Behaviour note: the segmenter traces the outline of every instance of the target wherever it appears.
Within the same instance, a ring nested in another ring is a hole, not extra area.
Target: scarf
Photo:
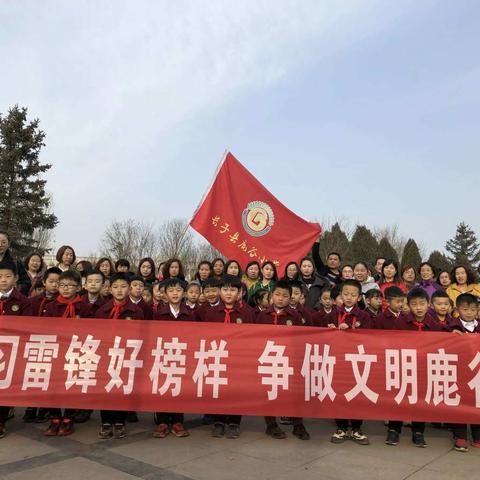
[[[62,316],[62,318],[75,318],[76,314],[75,309],[75,305],[82,302],[81,297],[77,294],[74,299],[71,300],[67,299],[61,295],[59,295],[56,299],[58,303],[66,305],[66,307]]]
[[[109,318],[112,319],[119,319],[119,317],[123,311],[124,311],[128,301],[126,299],[124,302],[120,304],[115,304],[114,302],[114,305],[111,311]]]

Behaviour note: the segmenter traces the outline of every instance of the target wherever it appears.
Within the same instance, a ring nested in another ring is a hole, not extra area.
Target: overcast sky
[[[48,184],[60,222],[55,234],[55,245],[72,244],[81,255],[96,252],[104,229],[113,220],[137,218],[158,223],[173,217],[191,217],[225,149],[229,150],[287,206],[306,219],[330,222],[340,218],[374,227],[398,224],[401,235],[414,237],[428,250],[442,248],[460,220],[466,221],[480,234],[478,191],[480,158],[480,5],[478,1],[299,0],[245,1],[111,1],[55,2],[21,1],[0,3],[0,113],[16,103],[28,107],[30,116],[39,118],[48,138],[40,160],[54,164],[48,175]]]

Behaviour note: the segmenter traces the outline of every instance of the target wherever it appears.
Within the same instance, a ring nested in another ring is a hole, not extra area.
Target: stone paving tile
[[[104,480],[135,480],[137,477],[130,475],[86,459],[78,457],[58,462],[53,465],[48,465],[31,469],[27,471],[19,472],[2,477],[9,480],[48,480],[64,478],[71,480],[83,480],[87,479]]]
[[[8,436],[1,440],[0,457],[0,464],[3,464],[20,461],[34,457],[45,455],[57,451],[54,447],[49,446],[34,440],[12,432],[8,434]]]

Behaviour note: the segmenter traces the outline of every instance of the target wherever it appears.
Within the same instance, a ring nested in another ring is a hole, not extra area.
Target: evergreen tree
[[[378,250],[379,254],[376,256],[381,256],[385,258],[386,259],[391,259],[398,263],[399,259],[398,260],[398,255],[396,251],[390,243],[388,239],[384,236],[380,241],[378,246]]]
[[[358,225],[355,230],[350,243],[350,247],[348,257],[353,261],[364,261],[372,265],[378,255],[378,243],[371,231],[365,225]]]
[[[410,238],[405,245],[402,257],[401,266],[402,268],[408,265],[412,267],[417,270],[422,262],[422,258],[417,244],[414,239]]]
[[[437,270],[437,272],[443,270],[441,271],[446,271],[450,272],[453,266],[452,264],[446,256],[442,253],[436,250],[432,251],[428,259],[428,262],[435,266]]]
[[[450,253],[449,260],[455,264],[465,264],[471,267],[475,267],[480,260],[480,245],[474,232],[468,225],[463,222],[461,222],[457,227],[456,233],[454,237],[446,242],[446,250]]]
[[[342,257],[343,261],[345,257],[349,248],[349,241],[347,236],[340,226],[337,221],[331,228],[330,230],[325,231],[320,240],[320,255],[325,263],[328,253],[333,252],[338,252]]]
[[[45,191],[46,181],[40,176],[52,167],[48,164],[41,164],[39,160],[40,149],[44,146],[45,133],[39,129],[39,119],[27,122],[27,108],[20,108],[16,105],[8,111],[8,115],[4,117],[0,114],[0,186],[0,228],[7,230],[10,234],[12,239],[12,250],[18,255],[23,256],[36,247],[33,237],[35,229],[53,229],[58,222],[57,217],[52,213],[48,213],[50,200]]]

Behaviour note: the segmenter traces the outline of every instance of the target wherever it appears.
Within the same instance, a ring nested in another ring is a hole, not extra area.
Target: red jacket
[[[133,303],[128,299],[126,303],[122,309],[117,319],[136,320],[143,320],[144,318],[142,309],[137,305]],[[113,299],[112,299],[100,307],[95,314],[95,318],[110,319],[115,305]]]
[[[153,320],[172,321],[195,321],[195,316],[194,312],[190,309],[182,302],[180,305],[180,310],[178,315],[176,318],[172,313],[169,304],[164,305],[159,308],[153,313]]]
[[[271,305],[265,310],[259,313],[256,318],[255,323],[262,324],[289,325],[288,326],[294,325],[303,326],[302,319],[300,314],[289,306],[285,308],[282,312],[277,313],[273,305]]]
[[[48,297],[44,294],[37,295],[33,297],[28,298],[23,315],[30,316],[45,316],[45,311],[48,304],[55,300],[56,296]]]
[[[23,295],[20,292],[17,288],[14,288],[7,299],[0,300],[0,315],[12,315],[16,316],[23,315],[26,307],[27,302],[27,298]]]
[[[326,327],[330,324],[334,324],[337,328],[341,323],[346,323],[349,328],[355,328],[368,329],[373,328],[372,322],[370,316],[356,305],[355,305],[350,312],[346,311],[344,306],[339,307],[323,318],[322,323]]]
[[[424,318],[423,322],[417,323],[415,318],[412,313],[403,313],[395,320],[395,329],[400,330],[425,331],[441,331],[442,327],[428,314]]]
[[[309,326],[313,326],[314,324],[314,318],[318,313],[317,311],[312,308],[306,306],[301,304],[299,304],[295,307],[291,307],[291,308],[299,313],[301,317],[302,325]]]
[[[396,315],[388,308],[378,315],[373,319],[374,329],[385,329],[390,330],[395,329],[395,324],[396,320],[401,314]]]
[[[44,311],[43,317],[63,317],[64,314],[67,307],[67,304],[59,302],[58,295],[53,301],[49,302]],[[93,317],[91,305],[82,301],[74,304],[75,318],[91,318]]]
[[[254,323],[254,317],[251,307],[242,306],[237,302],[234,307],[229,310],[229,315],[227,315],[226,308],[224,304],[221,301],[220,304],[214,307],[208,308],[205,313],[204,320],[205,322],[226,323],[238,324],[247,323]],[[228,323],[228,318],[230,319]]]
[[[452,331],[457,330],[462,332],[465,333],[480,333],[480,322],[477,321],[477,325],[474,330],[473,332],[470,331],[466,329],[460,319],[461,318],[456,318],[451,320],[451,321],[445,329],[448,331]]]
[[[91,307],[92,317],[95,317],[95,315],[99,308],[105,304],[108,300],[100,295],[98,297],[93,303],[90,302],[88,297],[88,293],[85,294],[81,296],[83,302],[90,305]]]

